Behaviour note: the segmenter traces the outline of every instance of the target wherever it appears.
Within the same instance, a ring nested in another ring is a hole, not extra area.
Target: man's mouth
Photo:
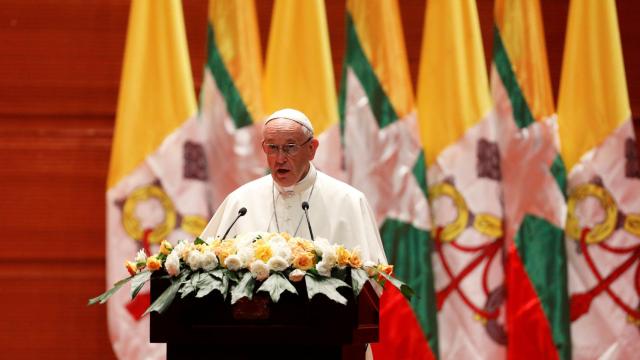
[[[282,175],[286,174],[291,171],[288,169],[278,169],[276,170],[277,174]]]

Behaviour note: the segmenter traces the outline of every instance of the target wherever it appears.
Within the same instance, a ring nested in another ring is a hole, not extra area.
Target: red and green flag
[[[507,285],[506,312],[508,340],[507,357],[511,359],[535,358],[556,359],[571,359],[567,287],[566,260],[563,229],[566,213],[565,197],[566,175],[557,144],[557,126],[546,55],[542,17],[539,1],[496,0],[495,7],[494,49],[491,73],[492,93],[499,122],[504,207],[505,211],[505,238],[506,258],[505,273]]]
[[[417,293],[410,303],[397,291],[388,287],[382,295],[380,307],[380,342],[372,345],[374,359],[430,359],[437,353],[438,343],[431,258],[430,217],[428,208],[424,154],[419,135],[415,105],[402,29],[400,12],[397,1],[380,1],[348,0],[347,5],[346,23],[347,43],[339,101],[341,134],[344,147],[345,180],[365,193],[376,216],[388,261],[394,265],[395,275],[412,286]]]
[[[255,125],[261,122],[264,115],[262,93],[262,55],[254,1],[250,0],[227,1],[211,0],[208,9],[207,44],[207,55],[200,97],[200,109],[199,120],[207,140],[204,145],[208,164],[207,174],[209,187],[208,199],[211,212],[215,211],[229,193],[244,183],[264,175],[266,166],[260,144],[261,138],[260,127]]]

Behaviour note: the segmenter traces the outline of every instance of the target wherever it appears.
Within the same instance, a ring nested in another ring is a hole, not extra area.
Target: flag
[[[496,133],[496,117],[492,108],[475,1],[469,0],[454,1],[435,0],[427,2],[418,83],[417,104],[421,138],[424,145],[428,172],[429,198],[433,219],[434,252],[433,261],[438,317],[438,341],[440,358],[504,358],[506,341],[504,308],[505,298],[503,259],[503,245],[500,156]]]
[[[208,10],[207,43],[207,55],[200,97],[200,109],[199,120],[207,139],[204,145],[208,163],[209,205],[214,212],[227,195],[241,185],[266,174],[266,165],[261,147],[262,138],[260,124],[263,116],[262,81],[262,56],[254,0],[227,1],[219,0],[210,0]]]
[[[196,236],[203,228],[210,213],[205,199],[206,187],[206,165],[201,134],[195,115],[197,110],[180,0],[165,1],[135,0],[131,5],[122,75],[121,79],[106,194],[107,230],[107,287],[127,275],[123,262],[134,258],[139,250],[144,250],[147,255],[156,251],[161,239],[174,240]],[[119,358],[134,359],[153,359],[165,357],[165,345],[149,343],[149,318],[140,318],[150,303],[149,289],[143,289],[133,302],[126,291],[116,293],[108,304],[108,318],[109,332],[114,351]]]
[[[495,15],[493,62],[491,70],[492,91],[499,123],[503,196],[505,210],[506,278],[507,283],[506,312],[508,338],[507,357],[513,359],[532,358],[571,359],[566,267],[566,255],[564,247],[564,225],[566,206],[563,193],[566,185],[566,173],[557,149],[557,126],[546,56],[542,18],[539,1],[496,0]]]
[[[571,333],[574,358],[635,358],[640,351],[640,295],[639,268],[640,248],[640,170],[627,90],[615,4],[613,0],[591,0],[587,1],[572,1],[569,10],[558,105],[558,118],[561,141],[561,154],[568,171],[568,192],[566,230],[566,238],[570,300]]]
[[[414,98],[411,84],[398,4],[396,0],[348,0],[346,22],[347,44],[339,102],[346,174],[346,180],[365,194],[371,205],[380,228],[384,247],[389,261],[395,265],[394,275],[407,282],[418,293],[410,303],[397,291],[386,288],[381,298],[380,321],[380,342],[372,345],[374,358],[379,359],[409,358],[414,359],[434,358],[437,347],[437,337],[429,229],[430,225],[426,192],[424,155],[418,133]]]
[[[324,2],[320,0],[276,0],[273,7],[266,62],[263,87],[265,110],[269,113],[284,108],[294,108],[305,113],[312,122],[315,132],[319,137],[320,144],[313,163],[323,171],[337,178],[344,179],[341,168],[341,160],[337,102]]]

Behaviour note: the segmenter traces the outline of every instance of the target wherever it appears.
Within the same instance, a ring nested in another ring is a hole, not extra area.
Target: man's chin
[[[289,172],[285,174],[272,173],[274,181],[280,186],[283,187],[288,187],[294,185],[296,182],[291,173]]]

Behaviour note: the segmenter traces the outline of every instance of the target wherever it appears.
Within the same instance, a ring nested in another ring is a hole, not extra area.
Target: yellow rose
[[[270,259],[272,255],[272,251],[270,246],[267,243],[260,245],[255,248],[255,258],[261,260],[266,263]]]
[[[315,255],[311,253],[307,252],[303,252],[299,253],[295,256],[292,264],[294,268],[307,271],[305,270],[311,269],[314,265]]]
[[[289,240],[292,238],[290,234],[287,232],[281,232],[280,235],[281,236],[286,240],[288,241]]]
[[[219,247],[221,243],[221,240],[220,239],[216,239],[214,240],[210,243],[210,246],[213,248]]]
[[[218,257],[220,265],[224,267],[224,262],[227,257],[231,254],[228,248],[226,248],[220,247],[222,248],[218,248],[214,251],[215,253]]]
[[[125,267],[131,276],[136,275],[137,271],[137,266],[135,262],[127,261],[125,261]]]
[[[166,240],[163,240],[161,243],[159,252],[165,255],[169,255],[173,248],[172,244]]]
[[[336,252],[337,258],[337,262],[339,266],[345,266],[349,264],[349,262],[351,255],[349,251],[344,248],[345,247],[341,245],[337,248]]]
[[[155,255],[147,258],[146,267],[151,271],[155,271],[161,268],[161,262]]]

